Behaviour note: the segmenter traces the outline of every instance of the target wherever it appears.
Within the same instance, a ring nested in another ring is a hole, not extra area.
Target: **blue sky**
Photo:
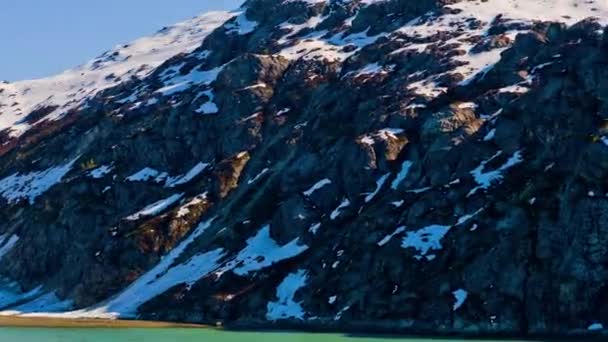
[[[0,80],[16,80],[37,78],[55,74],[74,66],[81,64],[118,44],[127,42],[152,33],[163,27],[183,20],[205,11],[237,8],[243,0],[57,0],[1,0],[0,23]]]

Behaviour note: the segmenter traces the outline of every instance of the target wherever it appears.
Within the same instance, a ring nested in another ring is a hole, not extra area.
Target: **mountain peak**
[[[163,29],[151,36],[139,39],[131,43],[119,45],[96,58],[82,65],[55,76],[36,80],[21,81],[0,85],[0,131],[6,131],[10,137],[18,137],[42,119],[54,121],[65,117],[69,112],[82,106],[99,92],[135,78],[142,78],[148,75],[157,67],[169,58],[182,53],[188,53],[199,47],[205,37],[234,14],[227,12],[211,12]],[[30,114],[41,110],[45,112],[43,117],[36,116],[32,117]]]

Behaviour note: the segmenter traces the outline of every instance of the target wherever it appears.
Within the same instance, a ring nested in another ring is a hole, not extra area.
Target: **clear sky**
[[[238,8],[243,1],[239,0],[0,0],[2,4],[0,11],[0,80],[12,81],[42,77],[55,74],[74,66],[81,64],[118,44],[124,43],[155,32],[162,27],[173,24],[206,11]]]

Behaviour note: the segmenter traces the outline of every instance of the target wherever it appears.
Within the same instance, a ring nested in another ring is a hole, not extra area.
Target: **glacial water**
[[[85,329],[73,328],[0,328],[0,342],[141,342],[265,342],[401,342],[458,342],[463,340],[455,339],[444,339],[440,338],[434,339],[386,337],[366,337],[353,335],[296,333],[252,332],[230,332],[208,329],[163,328],[145,329],[121,329],[89,328]],[[475,340],[479,342],[499,342],[489,340],[485,341]],[[509,341],[513,342],[524,342],[522,341]]]

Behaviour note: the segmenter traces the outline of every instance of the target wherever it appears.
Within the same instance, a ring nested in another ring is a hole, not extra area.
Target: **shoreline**
[[[60,318],[44,317],[0,316],[0,327],[9,328],[116,328],[120,329],[137,328],[178,328],[201,329],[207,329],[212,327],[205,325],[180,323],[132,320],[95,319]]]
[[[0,316],[0,328],[88,329],[168,329],[172,328],[181,329],[216,329],[228,332],[285,333],[334,334],[357,338],[379,338],[394,339],[411,338],[431,341],[438,338],[457,341],[515,341],[561,342],[606,341],[606,334],[587,334],[579,331],[559,334],[555,333],[519,335],[505,332],[487,333],[472,333],[449,331],[433,331],[421,329],[414,330],[373,326],[362,324],[352,324],[328,326],[286,323],[263,324],[259,322],[246,324],[230,324],[219,326],[189,323],[181,323],[161,321],[112,319],[102,318],[70,318],[46,317]]]

